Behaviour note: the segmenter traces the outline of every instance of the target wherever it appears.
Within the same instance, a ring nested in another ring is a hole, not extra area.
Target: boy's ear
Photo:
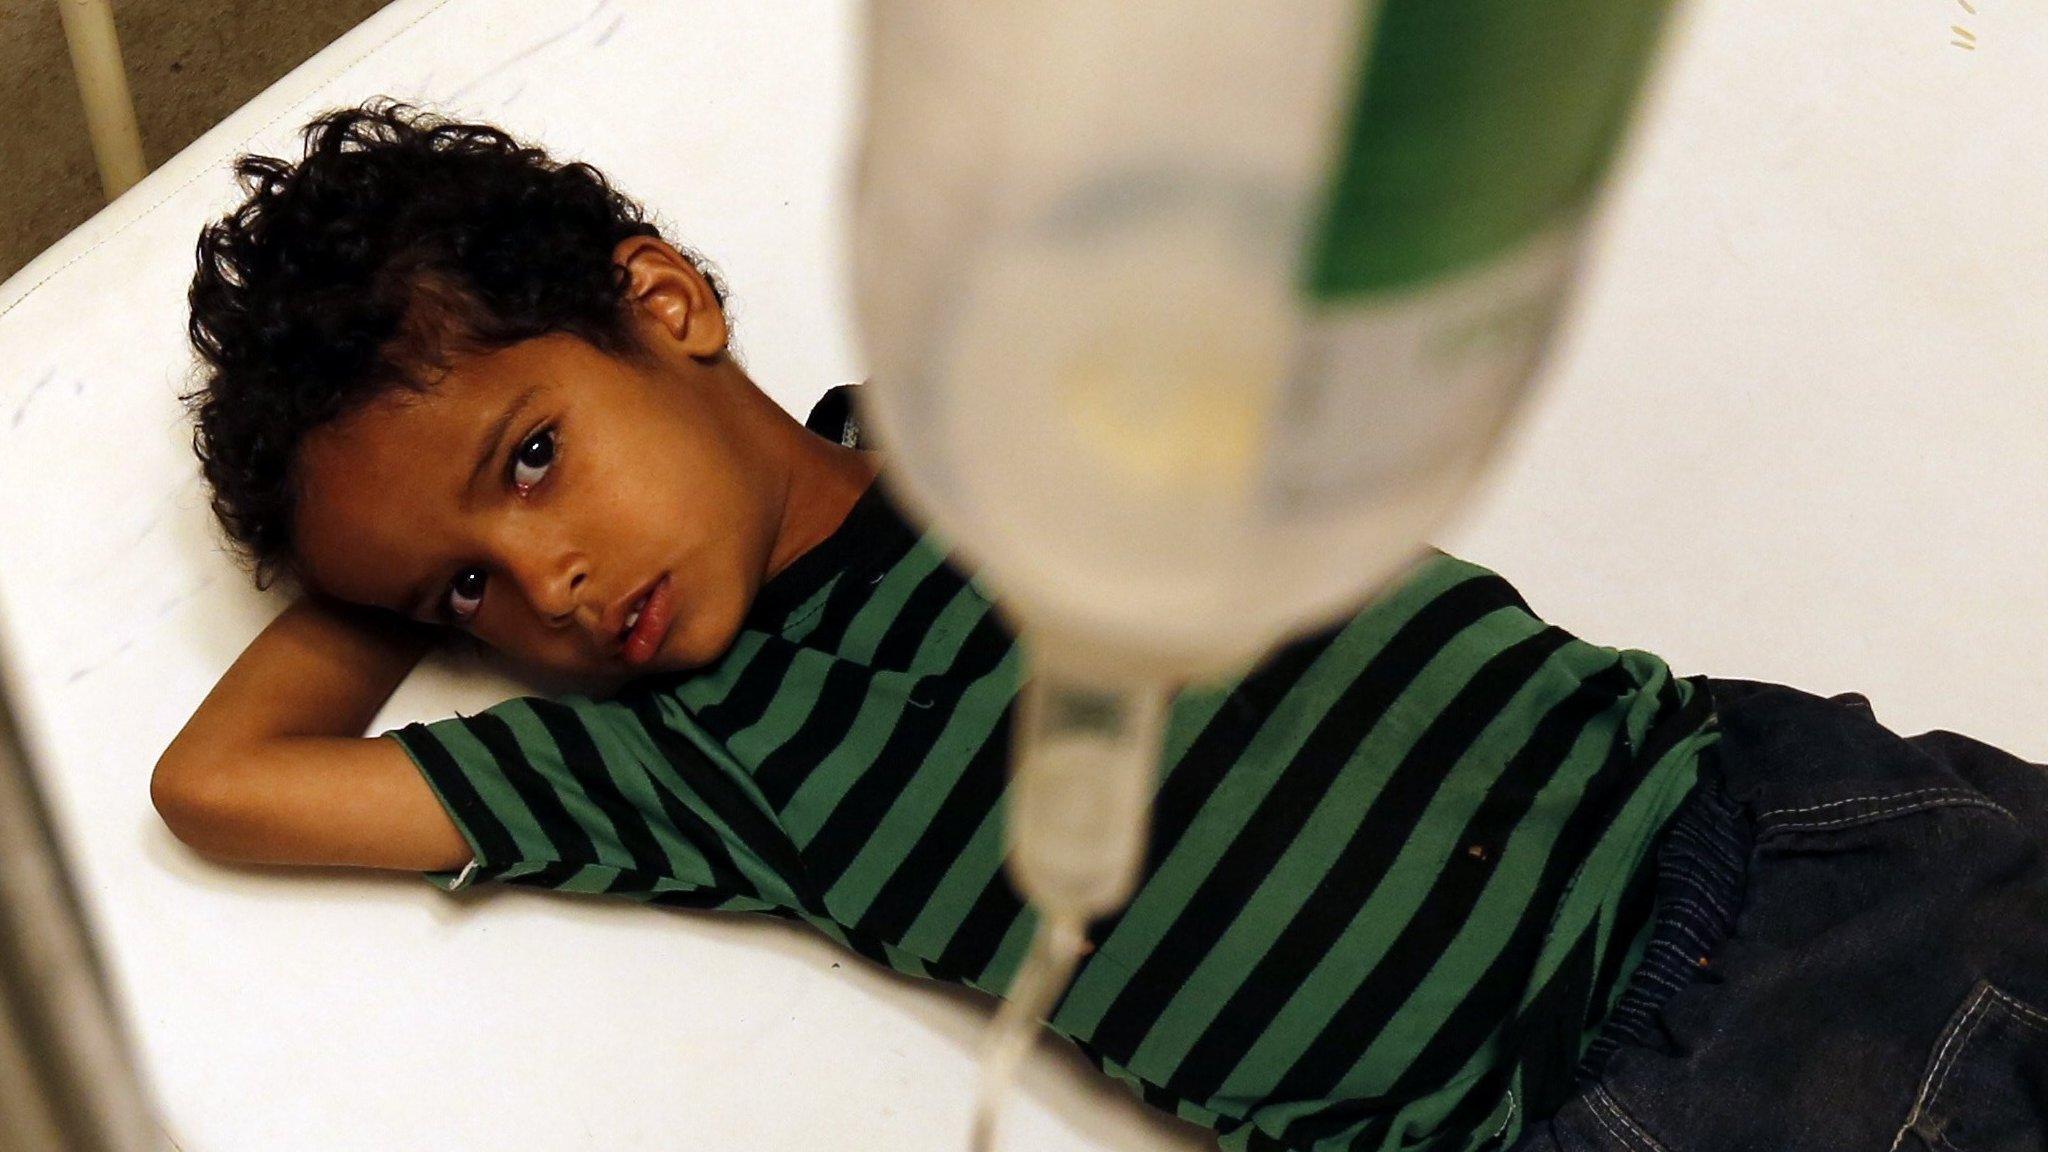
[[[709,361],[724,352],[728,336],[724,313],[707,280],[688,259],[657,237],[635,236],[620,242],[613,251],[613,262],[627,271],[626,298],[649,329],[649,336],[664,336],[667,349]]]

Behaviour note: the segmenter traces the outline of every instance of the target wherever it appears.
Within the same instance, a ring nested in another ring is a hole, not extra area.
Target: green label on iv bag
[[[1672,0],[1381,0],[1359,56],[1360,89],[1350,106],[1319,221],[1305,250],[1302,288],[1310,298],[1326,301],[1415,285],[1478,265],[1543,231],[1587,212],[1624,134]]]

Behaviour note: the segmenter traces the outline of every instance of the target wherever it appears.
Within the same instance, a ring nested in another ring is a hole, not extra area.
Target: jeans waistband
[[[1635,971],[1580,1066],[1580,1076],[1597,1076],[1613,1052],[1624,1045],[1643,1042],[1654,1033],[1659,1011],[1675,993],[1699,977],[1722,942],[1730,935],[1742,903],[1746,867],[1754,837],[1748,814],[1729,797],[1713,745],[1701,757],[1697,786],[1673,817],[1656,853],[1655,915],[1651,938]]]

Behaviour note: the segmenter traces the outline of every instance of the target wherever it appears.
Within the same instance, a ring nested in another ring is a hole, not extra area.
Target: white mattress
[[[293,131],[315,111],[385,92],[494,122],[601,167],[728,276],[742,354],[757,382],[799,416],[826,387],[863,376],[843,299],[842,193],[853,119],[858,7],[845,1],[401,0],[295,71],[0,288],[0,617],[11,685],[152,1091],[186,1152],[697,1147],[747,1149],[963,1148],[985,997],[887,974],[792,924],[499,888],[451,896],[405,873],[229,867],[198,858],[161,827],[146,794],[155,757],[282,599],[255,591],[219,549],[175,394],[191,385],[183,300],[197,228],[238,201],[227,167],[237,152],[294,149]],[[2034,94],[2048,67],[2048,23],[2011,7],[1695,0],[1678,26],[1607,211],[1574,322],[1480,502],[1436,542],[1505,574],[1549,620],[1597,643],[1656,651],[1677,669],[1867,694],[1894,729],[1953,728],[2048,761],[2048,192],[2048,134]],[[1010,1148],[1204,1148],[1201,1131],[1151,1113],[1061,1045],[1045,1046],[1006,1125]],[[525,689],[497,672],[435,657],[397,693],[374,729],[484,706]],[[1976,34],[1977,51],[1952,48],[1954,22]]]

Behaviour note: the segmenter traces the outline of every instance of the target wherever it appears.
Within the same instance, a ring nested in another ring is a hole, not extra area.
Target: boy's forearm
[[[434,629],[387,613],[309,595],[292,604],[263,630],[229,668],[165,752],[162,763],[187,756],[207,759],[207,753],[283,735],[360,736],[386,700],[435,641]]]

